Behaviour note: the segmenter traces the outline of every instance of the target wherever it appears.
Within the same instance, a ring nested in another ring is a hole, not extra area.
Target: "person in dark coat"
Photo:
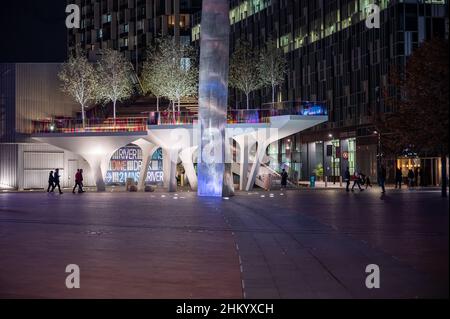
[[[79,186],[79,191],[80,193],[84,193],[85,191],[83,189],[83,169],[80,169],[80,173]]]
[[[350,180],[351,179],[350,174],[348,166],[344,172],[344,180],[346,183],[346,191],[349,192]]]
[[[284,170],[286,169],[282,169],[281,178],[281,186],[282,188],[286,188],[287,186],[287,181],[288,175],[286,171]]]
[[[402,181],[403,178],[401,169],[398,167],[396,168],[395,183],[395,188],[397,188],[397,185],[399,189],[401,189]]]
[[[64,194],[63,193],[61,190],[60,184],[60,180],[59,169],[57,168],[54,173],[53,178],[54,184],[51,191],[52,193],[57,186],[60,194]]]
[[[381,165],[378,175],[379,184],[382,189],[382,193],[385,193],[385,187],[386,173],[386,169],[384,165]]]
[[[362,173],[360,173],[360,183],[361,185],[365,185],[365,189],[369,188],[367,187],[372,187],[371,181],[369,176]]]
[[[351,189],[352,193],[354,191],[354,187],[357,185],[360,191],[361,191],[365,190],[361,187],[361,176],[359,172],[355,170],[354,177],[354,182]]]
[[[408,182],[409,188],[412,188],[414,186],[415,176],[415,175],[412,169],[409,169],[407,177],[408,177]]]
[[[76,194],[75,193],[75,189],[77,188],[78,185],[78,192],[81,193],[82,191],[81,182],[82,184],[82,179],[81,170],[79,169],[77,169],[77,173],[75,175],[75,185],[74,185],[72,193]]]
[[[54,184],[53,171],[50,171],[48,181],[48,185],[47,192],[51,192],[49,191],[53,188]]]

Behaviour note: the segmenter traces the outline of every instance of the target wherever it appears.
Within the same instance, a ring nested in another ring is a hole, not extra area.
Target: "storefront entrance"
[[[401,169],[404,181],[406,181],[408,175],[408,171],[411,169],[414,173],[415,177],[414,186],[439,186],[441,182],[441,167],[440,158],[436,157],[418,158],[420,157],[408,158],[402,157],[397,159],[397,166]]]

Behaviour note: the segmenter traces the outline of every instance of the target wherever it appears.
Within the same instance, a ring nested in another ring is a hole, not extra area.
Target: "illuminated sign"
[[[107,172],[106,171],[105,181],[107,185],[116,184],[126,184],[127,179],[131,178],[136,182],[139,180],[141,167],[142,167],[142,151],[138,146],[132,145],[128,145],[128,146],[121,148],[115,152],[111,158]],[[147,184],[163,184],[162,155],[162,150],[158,149],[152,156],[152,158],[149,164],[147,175],[145,182]]]
[[[326,115],[327,113],[327,111],[325,105],[315,103],[307,102],[303,102],[301,103],[302,109],[302,115],[308,116],[321,115]]]

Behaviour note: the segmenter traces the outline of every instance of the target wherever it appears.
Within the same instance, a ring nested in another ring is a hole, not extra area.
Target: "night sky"
[[[65,60],[67,55],[66,41],[67,35],[67,30],[65,26],[66,12],[65,14],[66,0],[6,0],[1,2],[0,7],[0,34],[1,38],[0,53],[0,63],[27,62],[60,62]]]

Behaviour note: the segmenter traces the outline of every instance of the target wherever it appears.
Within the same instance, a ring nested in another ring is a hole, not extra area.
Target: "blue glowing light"
[[[212,164],[203,163],[199,164],[198,170],[204,172],[209,172],[206,174],[198,174],[198,195],[202,196],[221,197],[223,189],[223,180],[224,164],[220,164],[216,163]]]
[[[302,105],[302,115],[308,116],[319,115],[326,115],[327,113],[326,107],[324,105],[313,103],[306,103]]]

